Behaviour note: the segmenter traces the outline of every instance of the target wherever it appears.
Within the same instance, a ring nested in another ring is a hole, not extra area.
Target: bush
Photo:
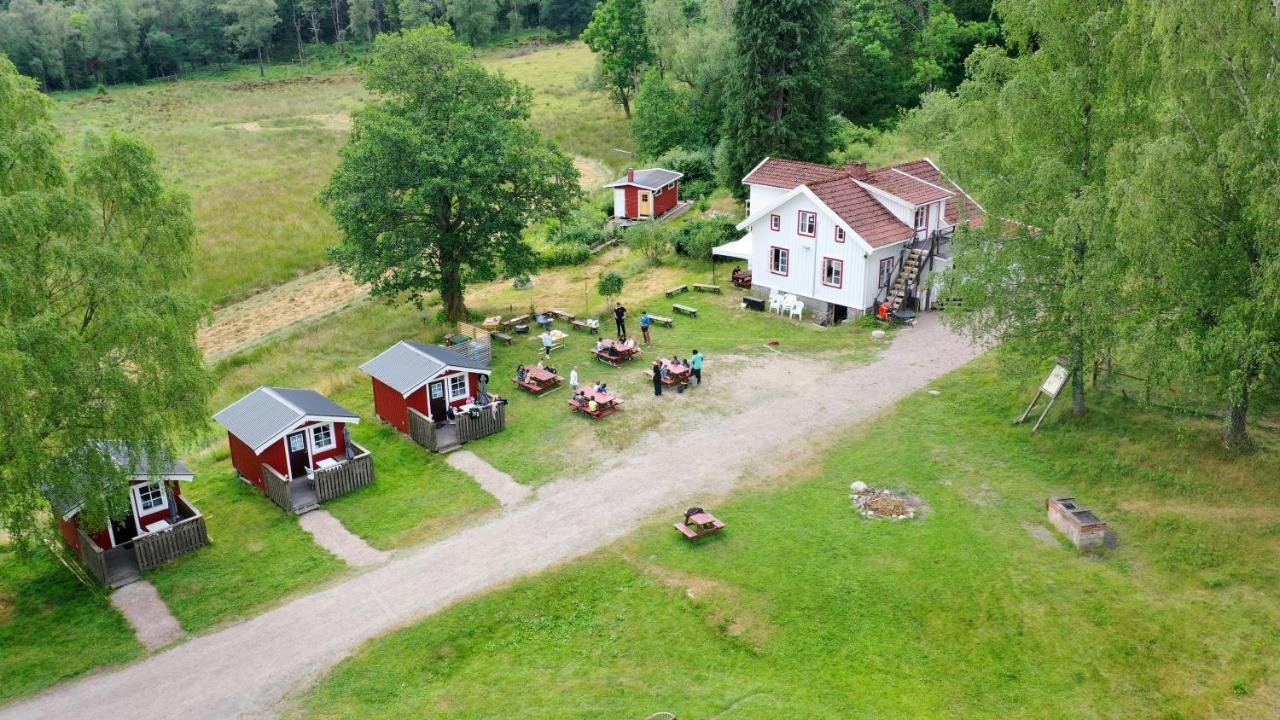
[[[583,243],[557,243],[539,252],[539,264],[544,267],[554,267],[580,264],[591,257],[591,250],[589,246]]]
[[[626,229],[624,236],[627,245],[634,252],[641,254],[652,262],[658,262],[668,253],[669,241],[668,233],[664,227],[653,222],[641,222]]]
[[[599,295],[608,298],[618,297],[622,294],[624,286],[624,278],[617,272],[610,271],[601,275],[598,279],[596,288]]]
[[[681,148],[674,148],[657,158],[654,163],[656,166],[677,171],[685,175],[681,180],[681,196],[686,199],[695,199],[709,195],[715,191],[717,185],[715,177],[715,166],[713,154],[709,148],[688,150]]]
[[[726,217],[714,217],[690,221],[684,224],[672,240],[676,253],[698,259],[709,258],[714,247],[736,240],[742,233],[736,229],[736,223]]]

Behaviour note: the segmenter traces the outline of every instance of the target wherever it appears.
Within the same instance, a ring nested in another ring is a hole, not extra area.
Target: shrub
[[[688,150],[681,148],[674,148],[657,158],[654,162],[656,166],[677,171],[685,175],[681,180],[681,195],[686,199],[700,198],[712,194],[716,188],[714,155],[710,149],[698,149]]]
[[[599,295],[608,298],[618,297],[622,294],[624,286],[624,278],[617,272],[611,271],[601,275],[598,280],[596,288]]]
[[[643,222],[629,227],[625,232],[624,237],[628,247],[634,252],[641,254],[652,262],[658,262],[668,253],[669,241],[668,233],[664,227],[652,222]]]
[[[713,247],[733,241],[741,235],[734,222],[726,217],[713,217],[691,221],[684,224],[671,241],[677,253],[698,259],[710,258]]]
[[[539,264],[544,267],[554,267],[580,264],[590,258],[591,254],[590,247],[583,243],[557,243],[539,252]]]

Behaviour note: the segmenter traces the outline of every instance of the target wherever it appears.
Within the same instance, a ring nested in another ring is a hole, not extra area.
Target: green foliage
[[[610,298],[618,297],[622,294],[625,283],[623,276],[617,272],[613,271],[602,273],[598,278],[596,288],[598,294],[603,297]]]
[[[694,220],[683,224],[673,238],[672,243],[677,253],[699,259],[710,259],[713,248],[738,239],[742,233],[736,227],[736,223],[728,217],[719,216]]]
[[[533,269],[537,258],[521,236],[527,224],[562,213],[580,195],[576,171],[567,156],[527,127],[531,91],[522,85],[490,73],[472,59],[467,49],[454,42],[447,28],[425,27],[397,36],[380,36],[364,70],[366,86],[383,97],[357,113],[351,138],[341,154],[341,161],[323,195],[345,237],[332,254],[341,268],[362,282],[372,283],[373,294],[421,301],[425,293],[439,290],[450,320],[466,318],[463,296],[465,283],[494,279],[500,272],[513,276]]]
[[[683,173],[684,177],[680,179],[680,193],[682,198],[689,199],[704,197],[713,193],[716,189],[715,166],[713,152],[707,148],[688,150],[677,146],[663,154],[653,162],[656,166]]]
[[[571,37],[577,37],[586,27],[591,19],[597,0],[542,0],[540,17],[542,24],[548,28],[562,32]]]
[[[539,253],[539,265],[543,267],[551,267],[575,265],[585,262],[591,255],[590,246],[585,243],[576,241],[566,242],[561,241],[544,249]]]
[[[0,355],[0,415],[8,429],[0,439],[0,526],[20,541],[29,541],[46,515],[43,487],[64,498],[85,497],[82,519],[91,527],[103,527],[108,517],[121,518],[126,510],[125,493],[110,489],[142,461],[172,454],[174,436],[204,423],[207,383],[194,337],[202,309],[179,289],[190,273],[194,230],[187,197],[166,183],[151,149],[126,135],[87,136],[68,174],[57,152],[59,135],[51,123],[49,102],[6,59],[0,58],[0,157],[7,161],[0,179]],[[104,440],[116,442],[129,454],[128,467],[117,467],[100,444]]]
[[[281,21],[277,15],[275,0],[228,0],[221,5],[222,10],[231,17],[231,22],[225,27],[225,32],[239,52],[256,51],[261,75],[266,74],[263,66],[265,49],[269,46],[274,29]]]
[[[722,184],[740,196],[746,191],[739,180],[765,156],[822,162],[832,147],[830,85],[831,21],[835,0],[739,0],[734,11],[735,55],[730,69],[723,143],[724,165],[719,168]]]
[[[623,238],[631,251],[641,255],[652,263],[656,263],[666,256],[670,249],[670,234],[664,225],[651,221],[645,221],[632,225],[624,230]]]
[[[690,97],[688,92],[674,87],[666,81],[659,69],[648,70],[641,82],[635,98],[635,110],[630,127],[632,138],[642,158],[655,158],[680,145],[688,143],[692,133],[692,125],[689,113]]]
[[[497,4],[495,0],[446,0],[446,14],[458,37],[474,47],[488,41],[496,21]]]
[[[654,61],[655,57],[647,35],[644,0],[604,0],[595,7],[591,21],[580,37],[598,56],[600,81],[611,96],[623,109],[627,118],[631,116],[630,103],[645,67]]]
[[[681,145],[713,147],[719,142],[722,124],[727,74],[733,52],[733,26],[730,14],[733,4],[715,0],[652,0],[647,8],[649,35],[664,73],[689,87],[689,122],[692,135],[681,141]]]

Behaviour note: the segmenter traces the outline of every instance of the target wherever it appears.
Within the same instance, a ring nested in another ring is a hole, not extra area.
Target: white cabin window
[[[451,401],[467,397],[468,392],[467,375],[459,374],[449,377],[449,397]]]
[[[139,514],[144,515],[162,511],[168,508],[168,500],[162,484],[157,483],[136,484],[133,489]]]
[[[311,430],[313,447],[315,451],[321,451],[330,449],[336,446],[336,442],[334,434],[334,428],[331,422],[319,425],[313,426]]]
[[[798,216],[798,234],[803,236],[812,237],[816,236],[817,214],[813,212],[801,210]]]
[[[843,261],[832,258],[824,258],[822,268],[822,283],[827,286],[837,288],[842,287],[843,273]]]
[[[782,275],[789,275],[789,250],[779,247],[771,247],[771,253],[770,268],[772,273]]]
[[[834,233],[835,238],[835,242],[840,243],[845,242],[846,236],[844,228],[837,226],[836,225]]]
[[[926,205],[921,207],[917,207],[915,211],[915,224],[914,226],[917,231],[925,230],[926,228],[928,215],[928,209]]]
[[[770,229],[775,232],[780,231],[781,223],[781,219],[780,215],[776,214],[770,214]]]

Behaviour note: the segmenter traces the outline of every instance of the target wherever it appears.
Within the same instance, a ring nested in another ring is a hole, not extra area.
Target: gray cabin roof
[[[299,424],[314,420],[328,420],[355,424],[359,422],[359,416],[312,390],[264,386],[255,390],[215,415],[214,419],[231,433],[259,453]]]
[[[467,370],[489,374],[490,370],[484,363],[445,347],[420,343],[408,340],[402,340],[360,367],[364,372],[395,390],[406,397],[447,369]]]
[[[87,488],[74,488],[43,486],[42,491],[57,513],[66,519],[79,511],[84,504],[86,493],[104,493],[110,490],[111,478],[104,477],[90,481]],[[182,462],[172,458],[150,458],[142,455],[137,458],[137,464],[131,479],[165,478],[181,481],[194,480],[194,472]],[[96,443],[120,468],[127,468],[131,463],[129,450],[118,442],[103,442]],[[64,457],[64,462],[77,462],[77,453],[70,453]],[[93,452],[86,447],[82,452]],[[82,455],[79,462],[85,462]]]
[[[607,188],[630,186],[632,185],[651,190],[658,190],[670,183],[683,177],[682,173],[660,168],[648,168],[634,171],[633,179],[628,180],[626,175],[605,186]]]

